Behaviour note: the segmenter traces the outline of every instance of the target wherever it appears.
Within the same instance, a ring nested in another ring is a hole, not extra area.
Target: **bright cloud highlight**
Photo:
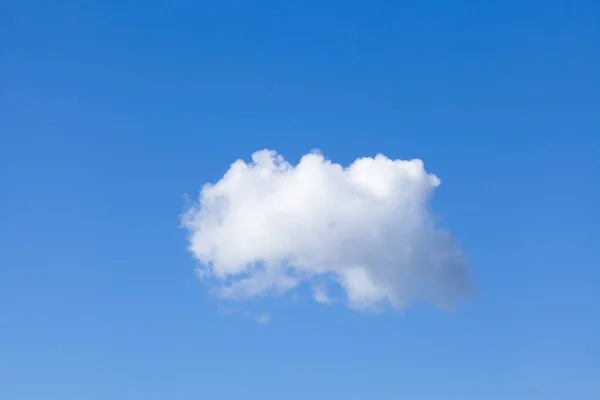
[[[325,280],[336,283],[345,291],[349,307],[364,310],[387,302],[399,310],[415,301],[426,301],[442,308],[452,308],[470,294],[471,285],[466,258],[450,233],[435,227],[427,204],[440,180],[434,175],[426,173],[422,160],[392,160],[381,154],[373,158],[359,158],[347,167],[331,162],[318,153],[306,154],[295,167],[274,151],[262,150],[253,154],[251,163],[237,160],[217,183],[204,185],[199,198],[182,216],[182,224],[189,232],[189,249],[200,264],[199,277],[218,283],[220,296],[239,299],[266,294],[282,294],[304,283],[311,285],[315,301],[326,304],[331,300],[321,284]]]

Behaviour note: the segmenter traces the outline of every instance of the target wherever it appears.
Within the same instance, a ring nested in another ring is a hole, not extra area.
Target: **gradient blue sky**
[[[481,398],[600,399],[600,261],[598,257],[600,165],[600,4],[596,1],[312,1],[136,1],[43,2],[7,0],[0,6],[0,397],[7,400],[376,399]],[[427,169],[443,179],[432,205],[445,226],[450,227],[468,254],[480,293],[453,315],[422,305],[400,314],[364,315],[338,305],[324,306],[305,300],[267,298],[242,304],[249,313],[269,312],[272,322],[263,326],[240,314],[227,315],[196,279],[179,220],[185,193],[196,195],[202,184],[219,178],[233,161],[265,147],[276,149],[293,162],[315,147],[340,164],[381,152],[392,158],[422,158]]]

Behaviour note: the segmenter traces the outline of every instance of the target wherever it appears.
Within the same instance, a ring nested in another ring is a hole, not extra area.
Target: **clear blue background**
[[[600,263],[598,258],[600,165],[600,4],[596,1],[195,1],[133,1],[45,2],[6,0],[0,3],[0,394],[2,400],[257,399],[368,399],[483,398],[600,399]],[[186,193],[195,196],[203,183],[218,179],[233,161],[265,147],[276,149],[293,162],[315,147],[340,164],[381,152],[393,158],[423,158],[426,168],[443,179],[432,206],[444,223],[454,231],[471,260],[480,294],[452,315],[422,304],[399,315],[362,315],[340,305],[320,306],[308,300],[264,299],[244,304],[242,311],[271,313],[272,323],[263,326],[240,314],[226,314],[196,279],[178,218]]]

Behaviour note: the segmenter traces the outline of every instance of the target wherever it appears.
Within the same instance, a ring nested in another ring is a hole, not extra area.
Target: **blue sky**
[[[0,5],[0,398],[25,400],[108,399],[367,399],[488,398],[591,399],[600,397],[600,262],[593,246],[600,236],[598,214],[600,179],[600,8],[595,1],[384,2],[351,1],[173,2],[9,2]],[[252,315],[266,311],[272,320],[264,326],[238,312],[229,314],[194,276],[195,261],[186,249],[186,232],[179,228],[185,193],[196,196],[203,183],[217,181],[233,161],[264,148],[275,149],[293,163],[315,147],[341,165],[381,152],[394,159],[423,158],[426,168],[443,179],[431,206],[443,225],[450,228],[468,256],[479,293],[452,314],[421,303],[400,313],[369,314],[347,309],[343,304],[320,305],[307,298],[267,297],[244,302],[238,307]]]

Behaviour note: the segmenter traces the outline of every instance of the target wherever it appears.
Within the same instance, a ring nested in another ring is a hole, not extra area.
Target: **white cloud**
[[[317,285],[313,287],[313,297],[316,302],[324,304],[328,304],[331,301],[327,293],[323,287]]]
[[[271,318],[268,314],[264,314],[264,313],[259,315],[255,318],[256,322],[262,325],[268,324],[270,322]]]
[[[220,296],[237,299],[266,294],[281,294],[305,282],[313,285],[313,297],[320,302],[330,299],[314,281],[326,279],[336,282],[346,293],[349,306],[356,309],[370,308],[386,301],[399,310],[416,300],[423,300],[444,308],[453,307],[470,293],[469,272],[465,257],[449,232],[435,228],[428,207],[428,201],[441,180],[426,172],[421,160],[392,160],[382,155],[371,158],[359,158],[346,168],[325,159],[320,153],[307,153],[295,167],[273,151],[263,150],[252,154],[252,163],[236,160],[217,184],[206,184],[201,191],[199,200],[182,215],[182,225],[190,231],[189,249],[200,264],[200,276],[218,284]]]

